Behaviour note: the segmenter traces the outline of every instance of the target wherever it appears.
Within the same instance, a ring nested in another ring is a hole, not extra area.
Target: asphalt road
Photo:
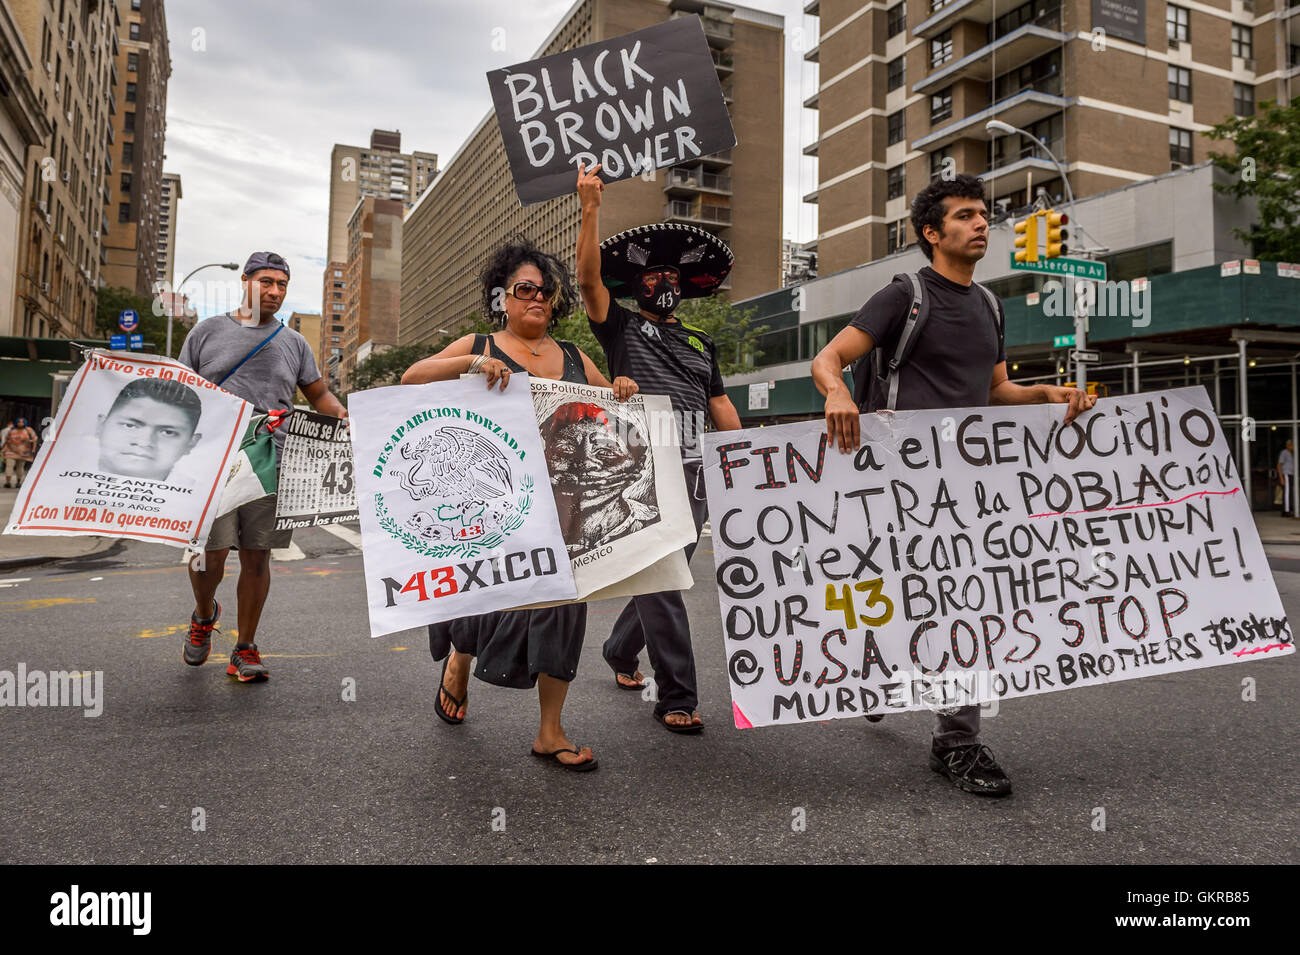
[[[1294,863],[1300,861],[1293,813],[1300,791],[1294,736],[1300,712],[1300,668],[1294,658],[1254,662],[1014,700],[985,722],[985,737],[1014,781],[1014,796],[994,802],[960,793],[927,768],[928,713],[893,714],[877,725],[856,719],[742,731],[732,728],[709,537],[692,562],[698,585],[688,594],[707,731],[699,737],[671,736],[651,720],[651,703],[617,689],[598,649],[621,606],[593,604],[582,662],[564,713],[573,740],[593,747],[602,763],[597,773],[569,774],[528,757],[537,714],[536,694],[471,682],[468,721],[452,729],[433,715],[437,677],[421,631],[369,639],[359,555],[351,545],[315,528],[297,534],[304,558],[275,564],[272,594],[257,642],[272,673],[268,683],[239,685],[223,673],[234,634],[218,633],[210,662],[199,669],[183,665],[179,655],[192,602],[178,551],[125,543],[93,559],[14,571],[0,579],[0,669],[104,671],[104,711],[96,719],[67,708],[0,708],[0,862],[87,863],[311,862],[771,862]],[[1289,615],[1300,611],[1300,554],[1277,551],[1271,563]],[[234,585],[229,577],[220,595],[234,627]],[[1242,701],[1243,678],[1255,678],[1257,700]],[[355,680],[356,702],[342,699],[347,679]],[[1105,810],[1105,832],[1094,829],[1098,808]]]

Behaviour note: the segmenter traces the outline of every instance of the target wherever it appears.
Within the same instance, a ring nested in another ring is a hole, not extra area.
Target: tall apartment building
[[[946,167],[985,178],[992,201],[1009,213],[1026,207],[1043,188],[1053,200],[1065,192],[1057,167],[1029,137],[987,130],[995,119],[1037,136],[1063,164],[1076,199],[1203,161],[1210,151],[1232,148],[1203,134],[1230,115],[1250,116],[1264,99],[1287,101],[1300,92],[1300,5],[1294,0],[1208,0],[1181,5],[1165,2],[1106,4],[1091,0],[900,0],[896,3],[849,0],[811,0],[804,12],[820,17],[820,40],[804,57],[817,65],[820,80],[804,106],[818,110],[819,138],[803,151],[818,158],[818,188],[804,200],[819,204],[818,269],[824,276],[889,254],[914,241],[907,219],[910,198]]]
[[[154,282],[166,282],[170,284],[174,282],[177,218],[179,201],[182,197],[182,183],[180,174],[164,172],[161,179],[158,216],[157,245],[154,278]]]
[[[320,347],[322,319],[322,315],[293,311],[287,323],[289,328],[301,334],[312,347],[317,364],[324,374],[324,362]]]
[[[339,375],[345,392],[352,388],[351,375],[357,364],[364,356],[397,343],[401,278],[404,204],[400,201],[366,196],[359,201],[348,222],[348,250],[346,270],[347,297],[344,315]]]
[[[342,384],[341,371],[345,314],[347,310],[347,271],[348,263],[344,261],[328,261],[323,277],[322,300],[322,321],[319,333],[319,353],[323,359],[320,368],[332,391],[338,395]]]
[[[577,0],[531,59],[646,28],[678,16],[701,16],[739,144],[734,149],[657,172],[653,180],[632,179],[612,184],[603,195],[601,213],[602,238],[646,222],[687,222],[718,234],[735,252],[736,264],[728,287],[732,297],[745,298],[779,286],[782,235],[783,17],[739,6],[696,0]],[[572,263],[581,213],[576,194],[522,208],[518,200],[494,113],[488,113],[407,217],[404,227],[400,343],[429,341],[462,325],[471,312],[481,311],[477,276],[487,256],[509,233],[522,232],[545,249]]]
[[[8,3],[0,0],[0,88],[4,95],[0,97],[0,336],[15,335],[15,298],[18,281],[19,255],[23,243],[21,230],[27,187],[26,157],[29,149],[43,144],[52,131],[27,76],[33,67],[31,53],[11,15]]]
[[[104,239],[106,259],[103,271],[104,285],[129,289],[142,296],[151,295],[156,274],[161,218],[161,186],[163,171],[167,83],[171,70],[163,0],[124,0],[117,4],[119,11],[116,99],[121,108],[112,118],[116,141],[111,147],[121,164],[107,184],[114,195],[109,204],[112,227]]]
[[[23,336],[92,337],[97,290],[106,256],[102,240],[110,227],[105,211],[110,200],[114,169],[113,142],[118,138],[111,121],[119,106],[114,94],[119,72],[114,60],[120,50],[118,4],[101,0],[9,0],[9,9],[34,62],[27,77],[36,94],[37,103],[53,130],[44,144],[27,148],[25,162],[26,176],[14,305],[14,328]]]
[[[402,153],[400,131],[372,130],[369,147],[335,144],[331,153],[329,225],[327,259],[331,262],[346,261],[348,245],[348,222],[361,198],[368,196],[380,199],[401,201],[409,211],[437,174],[437,154],[424,152]]]

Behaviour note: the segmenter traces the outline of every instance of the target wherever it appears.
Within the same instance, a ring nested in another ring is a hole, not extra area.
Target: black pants
[[[681,591],[665,591],[633,597],[614,625],[611,635],[603,646],[603,658],[617,673],[636,673],[639,653],[643,648],[647,649],[658,693],[655,714],[662,715],[675,710],[694,711],[698,704],[696,676],[689,623]],[[684,466],[687,489],[696,529],[696,541],[684,549],[687,561],[693,556],[707,512],[701,462],[692,462]]]

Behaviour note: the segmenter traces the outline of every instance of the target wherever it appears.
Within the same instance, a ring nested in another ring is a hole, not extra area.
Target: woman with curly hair
[[[618,400],[626,400],[639,390],[631,378],[619,377],[611,384],[588,357],[571,342],[553,340],[549,331],[571,311],[577,300],[569,270],[557,258],[541,251],[524,237],[514,236],[492,254],[480,277],[485,311],[502,325],[491,335],[465,335],[433,356],[413,364],[402,377],[403,385],[455,379],[468,372],[482,372],[489,389],[497,385],[504,391],[513,372],[610,388]],[[564,734],[560,718],[569,683],[575,676],[585,633],[587,606],[578,602],[545,609],[497,612],[456,619],[428,627],[432,658],[445,661],[434,713],[445,722],[454,726],[464,722],[472,659],[477,657],[474,675],[486,682],[513,688],[537,687],[542,717],[530,752],[572,771],[592,771],[598,764],[590,747],[576,747]]]

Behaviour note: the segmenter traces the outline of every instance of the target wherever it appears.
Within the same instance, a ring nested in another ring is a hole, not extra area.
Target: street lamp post
[[[1022,135],[1032,140],[1055,165],[1063,182],[1068,204],[1071,223],[1076,229],[1081,228],[1078,224],[1075,209],[1075,201],[1065,167],[1043,141],[1027,131],[998,120],[989,120],[985,126],[986,131]],[[1073,306],[1074,312],[1075,349],[1077,354],[1086,348],[1086,321],[1087,313],[1085,301],[1077,293],[1080,289],[1076,287]],[[1076,360],[1075,367],[1075,384],[1086,391],[1087,385],[1086,363]]]
[[[174,296],[186,282],[201,270],[211,267],[218,267],[231,270],[237,270],[241,267],[236,263],[208,263],[193,270],[183,278],[179,286],[174,286],[172,290],[173,297],[168,309],[166,348],[166,354],[170,359],[172,344],[174,309]]]

